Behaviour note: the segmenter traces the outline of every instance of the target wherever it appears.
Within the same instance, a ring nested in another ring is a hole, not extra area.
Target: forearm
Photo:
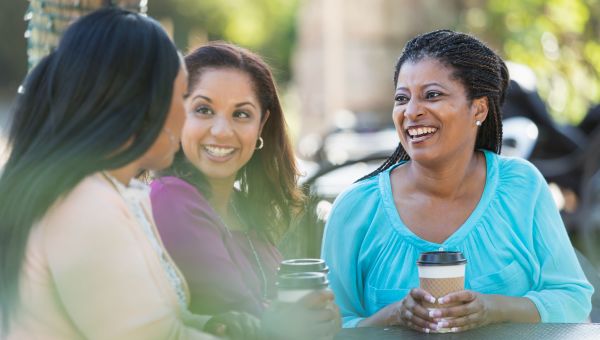
[[[385,326],[389,326],[392,318],[393,310],[392,305],[388,305],[369,317],[362,319],[355,327],[368,327]]]
[[[495,323],[507,322],[520,323],[537,323],[541,321],[539,312],[536,306],[530,299],[522,297],[514,297],[499,295],[486,295],[491,305],[492,319]]]

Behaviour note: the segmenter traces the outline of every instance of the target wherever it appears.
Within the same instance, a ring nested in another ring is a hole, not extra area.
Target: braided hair
[[[488,115],[479,129],[475,144],[475,149],[485,149],[499,154],[501,149],[502,131],[501,113],[500,108],[503,102],[509,81],[508,70],[503,60],[493,51],[478,39],[470,35],[449,30],[438,30],[417,36],[406,44],[395,66],[394,79],[394,86],[396,86],[401,67],[407,62],[416,62],[426,58],[432,58],[453,69],[453,76],[461,82],[465,88],[469,100],[485,97],[488,99]],[[393,154],[376,170],[358,180],[359,181],[375,176],[400,161],[405,161],[411,159],[400,143]]]

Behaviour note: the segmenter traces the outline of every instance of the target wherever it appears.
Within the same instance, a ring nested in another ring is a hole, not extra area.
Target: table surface
[[[370,340],[401,339],[462,339],[466,340],[475,339],[482,339],[486,340],[499,339],[505,340],[506,339],[518,340],[523,339],[531,339],[550,340],[554,339],[567,340],[585,340],[600,339],[600,323],[576,324],[560,324],[540,323],[538,324],[497,324],[459,333],[433,334],[427,334],[399,327],[371,327],[342,329],[335,337],[336,340],[348,339],[366,339]]]

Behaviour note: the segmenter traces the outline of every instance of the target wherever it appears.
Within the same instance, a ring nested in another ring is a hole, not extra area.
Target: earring
[[[483,123],[479,120],[478,120],[475,122],[476,126],[480,127],[482,124]]]
[[[264,141],[262,137],[259,137],[258,140],[258,145],[256,146],[256,150],[259,150],[263,148],[264,146]]]

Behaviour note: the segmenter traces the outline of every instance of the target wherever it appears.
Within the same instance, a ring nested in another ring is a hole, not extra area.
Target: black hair
[[[407,62],[416,62],[426,58],[432,58],[451,68],[453,72],[453,76],[461,82],[465,88],[469,100],[485,97],[488,99],[488,114],[478,131],[475,144],[475,149],[486,149],[499,154],[501,149],[502,135],[501,108],[509,81],[509,76],[507,68],[503,60],[492,50],[478,39],[468,34],[446,30],[437,30],[414,37],[406,44],[395,66],[394,79],[394,87],[396,86],[401,67]],[[409,156],[400,143],[394,153],[376,170],[359,180],[370,178],[389,168],[398,162],[409,160]]]
[[[0,329],[6,330],[19,300],[19,278],[30,231],[59,197],[69,192],[86,176],[100,171],[119,168],[137,159],[145,153],[156,140],[165,122],[170,106],[174,81],[180,69],[180,58],[174,44],[156,21],[141,15],[112,7],[93,12],[74,22],[65,32],[56,50],[41,60],[26,78],[23,91],[17,97],[8,138],[11,151],[0,179],[0,314]]]

